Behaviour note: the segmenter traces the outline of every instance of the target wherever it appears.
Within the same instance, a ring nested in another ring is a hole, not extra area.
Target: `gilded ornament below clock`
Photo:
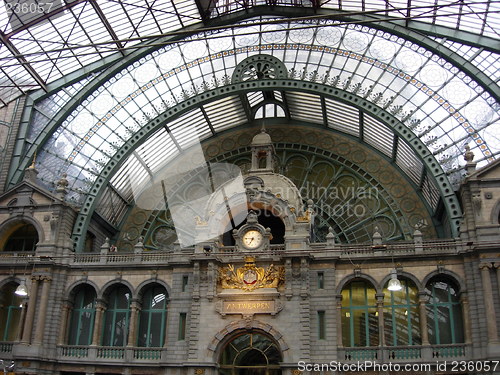
[[[239,289],[247,291],[251,291],[260,288],[276,288],[284,283],[285,277],[284,267],[280,266],[275,266],[272,264],[266,269],[262,267],[256,267],[254,257],[245,257],[246,264],[242,267],[236,269],[230,264],[226,267],[219,269],[218,284],[224,289]]]

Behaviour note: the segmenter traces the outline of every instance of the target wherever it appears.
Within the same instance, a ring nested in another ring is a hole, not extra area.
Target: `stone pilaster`
[[[31,338],[34,321],[35,314],[37,301],[38,287],[38,280],[36,277],[32,277],[31,287],[28,304],[28,307],[26,315],[26,319],[25,323],[21,342],[25,344],[31,344]]]
[[[500,297],[500,262],[495,262],[494,265],[494,267],[496,271],[497,281],[499,297]]]
[[[487,325],[488,344],[498,344],[498,338],[496,318],[496,314],[493,301],[493,295],[491,282],[490,275],[490,270],[493,266],[493,264],[484,262],[479,265],[481,272],[483,290],[485,309],[485,314]]]
[[[127,346],[132,347],[136,345],[137,340],[138,318],[139,315],[141,310],[141,306],[140,301],[139,301],[135,299],[131,301],[131,305],[130,307],[131,311],[128,336]]]
[[[428,328],[427,316],[426,305],[428,301],[428,297],[425,292],[420,292],[419,295],[419,301],[418,299],[419,307],[419,315],[420,329],[422,345],[429,345]]]
[[[106,308],[106,305],[104,301],[100,300],[98,300],[96,304],[95,320],[94,327],[93,336],[91,345],[96,346],[100,345],[100,341],[102,328],[102,324],[104,312]]]
[[[61,345],[66,344],[66,341],[68,329],[69,318],[73,309],[73,305],[71,301],[67,300],[63,302],[60,329],[58,339],[58,345]]]
[[[310,360],[311,329],[311,313],[309,295],[309,265],[306,258],[302,258],[300,266],[300,283],[301,287],[300,292],[300,328],[299,332],[301,353],[305,361]]]
[[[469,301],[466,293],[464,291],[460,296],[460,300],[461,304],[462,312],[464,327],[464,339],[465,343],[471,343],[472,337],[471,325],[469,309]]]
[[[189,351],[188,356],[191,360],[195,360],[198,356],[199,326],[199,318],[201,310],[200,299],[200,283],[201,279],[200,268],[200,262],[195,262],[193,266],[193,286],[191,307],[189,325],[189,331],[187,328],[187,332],[189,332],[189,337],[185,339],[189,339]]]
[[[43,276],[45,277],[41,277],[42,289],[38,315],[38,319],[34,338],[33,343],[38,345],[42,344],[43,340],[43,336],[45,331],[45,326],[46,320],[47,308],[49,300],[49,294],[50,290],[51,278]]]

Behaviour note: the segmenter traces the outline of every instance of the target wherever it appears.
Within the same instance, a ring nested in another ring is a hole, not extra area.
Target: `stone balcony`
[[[426,345],[371,347],[343,348],[338,348],[338,357],[340,361],[349,362],[353,362],[376,361],[377,363],[400,362],[408,363],[409,362],[421,362],[425,363],[434,362],[440,360],[463,360],[470,359],[470,345],[466,344],[451,344],[447,345]]]
[[[286,244],[273,245],[268,249],[258,252],[243,252],[232,246],[211,247],[209,252],[199,251],[194,248],[178,248],[171,251],[155,251],[142,248],[141,251],[127,252],[105,252],[81,253],[67,252],[63,255],[52,256],[45,251],[42,256],[37,252],[0,252],[0,266],[17,265],[25,265],[29,263],[45,263],[60,264],[72,266],[138,266],[187,264],[191,259],[204,260],[218,260],[222,262],[240,260],[246,255],[258,256],[262,260],[268,259],[275,261],[283,257],[302,256],[306,255],[312,259],[320,259],[351,260],[355,258],[363,258],[368,259],[374,257],[380,259],[407,256],[440,256],[452,256],[462,253],[473,251],[476,247],[488,248],[499,246],[495,243],[483,242],[473,244],[453,239],[444,239],[442,240],[430,240],[417,243],[413,241],[402,241],[375,245],[370,243],[356,244],[309,243],[305,248],[298,249],[292,248]]]
[[[90,363],[107,363],[128,364],[132,363],[137,364],[162,364],[166,363],[167,348],[125,347],[95,346],[58,345],[57,348],[57,357],[59,362],[64,362],[75,363],[79,362]]]

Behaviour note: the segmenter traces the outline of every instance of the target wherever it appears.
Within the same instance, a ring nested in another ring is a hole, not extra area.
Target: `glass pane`
[[[250,335],[244,334],[246,335],[242,335],[234,339],[231,344],[239,351],[240,351],[249,346],[250,346]]]
[[[118,312],[116,313],[114,329],[115,330],[113,339],[112,346],[124,346],[127,344],[128,318],[128,314],[124,312]]]
[[[17,283],[9,283],[3,287],[0,293],[0,340],[7,341],[14,341],[16,338],[19,326],[19,322],[21,311],[22,297],[16,295],[15,291],[18,285]]]
[[[85,309],[91,309],[95,307],[95,301],[96,297],[95,292],[94,290],[90,288],[86,288],[83,294],[83,298],[81,307]]]
[[[68,343],[70,345],[77,345],[78,335],[77,336],[78,330],[78,320],[79,312],[75,310],[72,312],[71,323],[69,330]]]
[[[112,293],[111,298],[111,306],[118,309],[128,309],[129,307],[130,293],[128,289],[129,288],[119,288]]]
[[[267,359],[261,351],[254,349],[248,349],[243,351],[237,356],[235,364],[237,366],[252,366],[267,365]]]
[[[281,354],[280,350],[273,344],[269,349],[265,351],[265,355],[267,356],[268,362],[270,364],[275,364],[277,365],[282,361]]]
[[[367,314],[366,310],[353,310],[351,319],[352,319],[353,328],[353,332],[354,346],[368,346],[367,327]]]
[[[350,304],[350,292],[349,288],[344,288],[341,293],[342,297],[342,302],[341,300],[342,307],[348,307]]]
[[[82,312],[81,316],[81,320],[79,336],[78,345],[89,345],[91,344],[91,340],[93,325],[92,327],[93,319],[93,313],[91,312]]]
[[[451,331],[449,308],[442,306],[438,306],[436,310],[437,310],[437,314],[439,334],[439,344],[449,344],[453,343]]]
[[[395,331],[396,335],[396,339],[393,345],[409,345],[408,320],[408,310],[405,308],[395,308],[393,310],[394,318],[393,322],[394,322],[393,330]]]
[[[162,320],[162,314],[160,313],[152,313],[151,316],[150,337],[151,337],[149,346],[158,347],[162,347],[163,343],[161,339],[163,337]]]
[[[220,364],[223,365],[232,365],[237,353],[237,352],[233,345],[230,344],[226,346],[225,350],[224,350],[220,359]]]
[[[429,341],[432,344],[437,344],[438,342],[438,334],[436,330],[436,325],[435,314],[433,309],[433,305],[427,304],[426,307],[427,321],[427,325]]]
[[[376,308],[371,308],[368,310],[369,332],[369,342],[366,343],[367,346],[375,346],[379,345],[379,328],[377,310]]]
[[[352,304],[354,306],[362,306],[366,305],[366,293],[365,295],[366,290],[365,283],[359,282],[353,282],[351,286]]]
[[[141,312],[139,320],[139,326],[138,341],[137,345],[140,347],[149,347],[151,342],[151,338],[148,329],[149,318],[149,314],[142,312]]]
[[[453,310],[453,322],[452,322],[455,335],[455,342],[453,343],[463,343],[465,339],[464,336],[464,329],[463,324],[462,309],[460,304],[454,304],[452,308]]]
[[[410,315],[411,331],[412,345],[421,345],[420,323],[419,307],[417,306],[412,306],[410,309],[411,317]]]
[[[155,290],[152,297],[151,304],[151,308],[154,309],[161,310],[165,309],[166,297],[166,293],[161,290]]]
[[[448,284],[443,282],[438,281],[433,283],[433,303],[441,303],[439,302],[445,303],[449,301],[448,296]]]
[[[386,343],[388,345],[395,345],[394,340],[392,318],[392,308],[384,308],[384,331]]]
[[[342,309],[342,313],[341,317],[342,317],[341,321],[342,325],[342,338],[343,346],[345,347],[349,347],[353,344],[351,344],[350,323],[350,312],[346,310]]]
[[[107,346],[108,346],[112,345],[111,338],[112,340],[113,324],[113,312],[109,310],[107,310],[104,314],[104,327],[103,332],[102,345]]]

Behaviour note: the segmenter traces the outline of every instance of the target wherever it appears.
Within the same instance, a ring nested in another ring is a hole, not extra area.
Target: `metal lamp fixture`
[[[397,277],[397,273],[396,269],[393,269],[391,272],[391,278],[389,281],[387,289],[391,291],[399,291],[403,288],[402,287],[400,280]]]
[[[18,286],[15,291],[15,294],[19,296],[23,296],[23,297],[28,295],[28,290],[24,280],[22,280],[20,284]]]

